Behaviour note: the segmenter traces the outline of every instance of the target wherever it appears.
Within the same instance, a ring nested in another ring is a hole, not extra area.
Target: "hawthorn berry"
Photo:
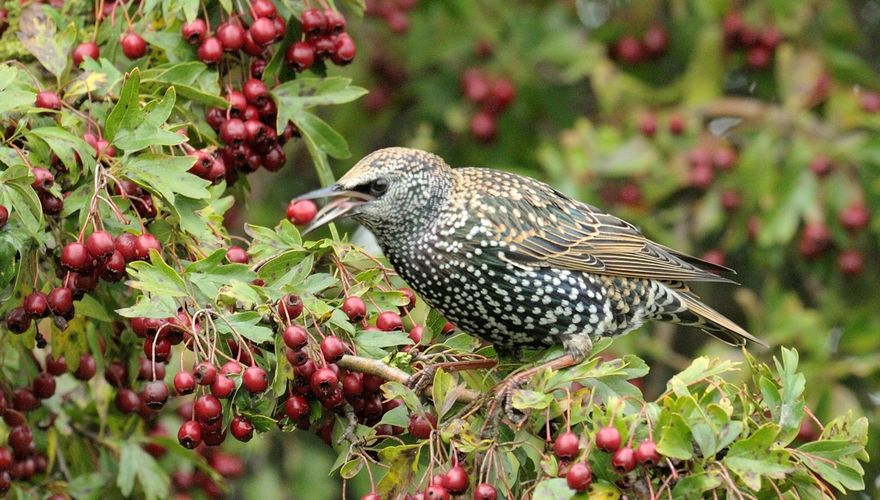
[[[278,308],[279,315],[285,320],[295,319],[301,315],[303,310],[303,303],[301,299],[297,294],[289,293],[279,299]]]
[[[311,376],[309,381],[312,392],[319,397],[331,397],[336,390],[338,383],[338,378],[336,373],[331,369],[327,367],[317,369]]]
[[[327,19],[325,15],[321,10],[315,9],[308,9],[303,11],[300,17],[300,21],[302,26],[302,30],[308,35],[313,36],[320,35],[327,30]]]
[[[138,260],[145,260],[149,258],[150,250],[161,251],[161,245],[156,237],[149,233],[144,233],[137,236],[135,242],[135,252]]]
[[[601,428],[597,433],[595,437],[596,445],[600,450],[611,453],[616,451],[620,448],[621,442],[621,436],[616,427],[609,425],[608,426]]]
[[[55,376],[60,376],[67,372],[67,364],[65,360],[64,356],[59,356],[57,359],[54,355],[50,354],[46,356],[45,364],[47,372]]]
[[[184,371],[180,371],[175,376],[173,380],[175,391],[180,395],[187,395],[193,393],[196,385],[195,378],[188,372]]]
[[[60,259],[62,268],[68,271],[75,272],[86,272],[91,266],[92,260],[85,245],[78,242],[72,242],[64,246],[62,250]]]
[[[636,457],[632,448],[628,446],[616,450],[612,455],[611,463],[619,473],[625,473],[634,469],[636,464]]]
[[[125,273],[125,269],[126,261],[122,253],[114,250],[106,260],[99,265],[98,269],[100,277],[106,281],[114,282],[121,280]]]
[[[58,95],[54,92],[48,91],[41,91],[37,93],[34,106],[45,109],[60,110],[62,106],[62,102]]]
[[[142,401],[139,395],[133,390],[126,388],[121,388],[117,390],[114,401],[116,407],[122,414],[131,414],[137,412],[141,407]]]
[[[590,466],[587,464],[578,462],[572,465],[567,474],[566,475],[566,482],[568,487],[578,492],[583,492],[589,487],[592,481],[592,472]]]
[[[459,464],[456,464],[443,476],[443,485],[451,495],[461,495],[466,491],[469,485],[469,478],[467,473],[463,467]]]
[[[327,363],[334,363],[340,360],[344,354],[345,348],[341,340],[337,337],[332,335],[327,335],[321,342],[320,347],[323,357]]]
[[[94,358],[91,354],[86,353],[86,354],[81,355],[77,369],[74,372],[74,377],[80,380],[86,381],[91,379],[95,375],[97,368],[96,362]]]
[[[408,425],[408,430],[409,434],[418,439],[427,439],[430,435],[433,429],[436,428],[437,421],[435,416],[431,414],[419,415],[416,414],[411,416]]]
[[[434,499],[443,500],[449,500],[450,495],[448,490],[442,486],[436,485],[431,485],[426,489],[424,494],[424,498],[434,500]]]
[[[334,49],[331,53],[331,59],[333,63],[340,66],[344,66],[351,63],[354,59],[357,52],[355,43],[351,36],[346,33],[340,33],[334,41]]]
[[[6,206],[1,204],[0,205],[0,229],[1,229],[7,224],[9,217],[9,212]]]
[[[162,409],[167,401],[169,394],[167,386],[162,380],[155,380],[145,384],[142,393],[142,399],[145,405],[154,412]]]
[[[220,128],[219,136],[224,143],[236,145],[244,142],[247,138],[247,132],[243,121],[238,118],[231,118],[223,122]]]
[[[488,143],[495,139],[497,132],[496,117],[486,110],[480,110],[472,115],[469,126],[470,133],[475,139],[481,142]]]
[[[34,291],[23,299],[23,308],[31,317],[40,318],[47,316],[49,312],[47,296],[39,291]]]
[[[215,421],[221,416],[222,408],[221,404],[218,398],[212,395],[201,395],[196,401],[194,407],[194,415],[196,420],[203,423],[210,423]]]
[[[251,421],[246,417],[242,415],[235,416],[230,424],[230,432],[238,441],[247,442],[252,439],[254,431],[254,427]]]
[[[123,257],[126,263],[137,260],[137,236],[130,233],[122,233],[115,238],[114,244],[115,248]]]
[[[251,4],[252,12],[254,16],[259,18],[266,17],[270,18],[275,16],[277,12],[274,3],[270,0],[254,0]]]
[[[191,22],[184,23],[181,29],[181,34],[189,45],[196,45],[203,41],[207,32],[207,25],[205,21],[197,18]]]
[[[99,59],[100,51],[98,45],[92,41],[90,42],[84,42],[78,45],[74,50],[72,56],[73,62],[75,66],[80,66],[85,59],[88,58],[95,60]]]
[[[363,379],[363,375],[355,372],[349,372],[344,375],[342,379],[342,389],[345,397],[361,396],[364,392]]]
[[[190,449],[194,449],[202,442],[203,436],[203,431],[202,424],[194,420],[188,420],[181,425],[178,432],[178,442],[184,447]]]
[[[105,368],[104,375],[105,380],[112,386],[118,388],[125,386],[128,380],[126,368],[121,361],[115,360],[107,365]]]
[[[27,425],[21,425],[10,428],[8,436],[8,444],[17,455],[28,455],[29,453],[33,438],[31,430]]]
[[[300,201],[292,201],[287,208],[287,217],[290,222],[296,225],[304,225],[310,223],[315,217],[317,213],[317,207],[313,201],[309,200],[302,200]]]
[[[400,315],[394,312],[386,311],[379,314],[376,320],[376,327],[383,331],[403,330],[403,324]]]
[[[231,263],[247,264],[249,260],[246,252],[243,248],[236,246],[231,246],[226,252],[226,259]]]
[[[197,50],[197,57],[204,63],[210,65],[218,63],[222,59],[224,48],[220,40],[216,36],[212,36],[204,39],[200,44]]]
[[[296,395],[292,395],[285,401],[284,408],[284,413],[292,420],[298,420],[304,416],[309,414],[311,409],[308,400],[307,400],[301,396]]]
[[[248,102],[257,106],[262,106],[269,97],[269,90],[265,83],[258,79],[252,78],[245,82],[242,88],[242,92]]]
[[[11,332],[20,334],[25,332],[30,327],[31,321],[31,317],[23,307],[18,307],[8,311],[6,318],[6,326]]]
[[[147,45],[144,39],[139,35],[133,32],[129,32],[123,36],[120,43],[124,54],[130,59],[137,59],[144,56],[147,50]]]
[[[29,388],[18,388],[13,391],[13,408],[17,411],[24,413],[32,411],[36,409],[40,406],[40,402],[35,393]]]
[[[570,460],[576,456],[580,450],[580,440],[577,434],[567,431],[559,435],[554,442],[553,447],[554,454],[558,459]]]
[[[361,500],[382,500],[380,495],[375,492],[371,492],[366,494],[361,497]]]
[[[669,42],[669,38],[667,30],[661,24],[654,24],[648,28],[643,37],[643,46],[649,56],[656,57],[663,54],[667,49]]]
[[[316,56],[315,50],[313,46],[306,42],[299,41],[294,43],[289,46],[285,54],[285,61],[294,71],[301,72],[310,68],[314,63]]]
[[[840,215],[840,221],[842,226],[851,233],[855,234],[863,230],[869,225],[870,219],[870,212],[862,202],[856,202],[849,205]]]
[[[308,341],[308,335],[305,329],[297,325],[289,325],[284,331],[282,335],[285,345],[293,350],[299,350],[306,346]]]
[[[244,370],[242,377],[242,385],[248,392],[255,393],[259,393],[265,391],[268,387],[268,374],[264,369],[255,365],[253,365]]]
[[[230,20],[219,25],[216,30],[215,34],[217,38],[222,45],[224,51],[231,52],[241,49],[244,43],[245,35],[245,29],[235,20]]]
[[[652,465],[656,464],[660,461],[661,457],[653,440],[648,439],[640,442],[635,451],[635,457],[638,462],[644,465]]]
[[[497,492],[495,488],[491,485],[487,483],[481,483],[475,487],[473,496],[473,500],[497,500]]]
[[[216,379],[211,386],[211,394],[221,399],[229,397],[235,389],[235,384],[234,380],[222,374],[216,377]]]
[[[115,250],[115,244],[113,239],[106,231],[94,231],[86,240],[85,246],[90,256],[94,259],[104,259],[110,256]]]
[[[248,32],[256,43],[262,46],[268,45],[270,43],[275,39],[276,33],[275,25],[271,19],[263,17],[256,20],[250,27]]]
[[[861,251],[857,249],[848,249],[841,252],[838,258],[838,268],[843,275],[847,277],[855,277],[862,273],[864,266],[864,257]]]

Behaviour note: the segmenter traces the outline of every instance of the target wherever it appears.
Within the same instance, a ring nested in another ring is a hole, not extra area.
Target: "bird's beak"
[[[301,234],[305,235],[315,229],[343,217],[357,207],[375,199],[375,197],[359,191],[346,190],[337,184],[328,187],[319,189],[305,194],[295,198],[294,201],[309,200],[328,198],[334,198],[317,213],[313,222],[302,230]]]

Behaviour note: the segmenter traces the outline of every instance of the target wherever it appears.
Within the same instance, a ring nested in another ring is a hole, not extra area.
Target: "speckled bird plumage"
[[[440,157],[426,152],[403,148],[388,148],[373,153],[360,161],[333,187],[338,193],[362,193],[365,200],[346,205],[345,212],[372,231],[395,270],[425,301],[465,331],[490,341],[505,351],[564,345],[568,353],[580,358],[587,354],[594,338],[617,336],[637,328],[647,320],[660,320],[696,326],[735,345],[758,340],[727,318],[705,305],[687,288],[686,281],[730,281],[720,274],[731,271],[683,254],[646,239],[633,225],[570,197],[537,180],[507,172],[478,168],[450,168]]]

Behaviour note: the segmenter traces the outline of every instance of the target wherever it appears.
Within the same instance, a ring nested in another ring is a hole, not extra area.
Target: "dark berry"
[[[289,46],[285,55],[285,61],[294,71],[301,72],[311,68],[315,60],[315,50],[313,46],[306,42],[299,41],[294,43]]]
[[[10,428],[8,436],[8,444],[17,455],[28,455],[30,451],[30,447],[33,441],[33,437],[30,428],[26,425],[21,425]]]
[[[214,395],[201,395],[196,401],[194,407],[194,413],[195,417],[199,422],[208,423],[216,421],[221,416],[222,408],[220,401]]]
[[[224,47],[220,40],[216,37],[212,36],[204,39],[200,44],[197,50],[198,58],[204,63],[210,65],[218,63],[222,59]]]
[[[116,407],[122,414],[131,414],[137,412],[141,407],[142,402],[140,396],[133,390],[126,388],[119,388],[117,391],[114,401]]]
[[[50,311],[57,316],[67,317],[73,310],[73,292],[71,289],[64,287],[56,287],[47,296],[47,303]]]
[[[11,332],[20,334],[28,330],[31,324],[31,317],[23,307],[18,307],[10,310],[6,316],[6,326]]]
[[[115,250],[115,244],[113,239],[106,231],[95,231],[87,238],[85,246],[88,252],[93,259],[103,259],[110,256]]]
[[[110,363],[105,367],[104,378],[110,385],[117,388],[125,386],[128,381],[127,371],[125,365],[120,361],[117,360]]]
[[[145,384],[142,393],[142,399],[145,405],[154,412],[162,409],[167,401],[169,394],[168,388],[164,382],[160,380],[155,380]]]
[[[246,98],[248,102],[253,104],[256,106],[262,106],[269,95],[268,87],[260,80],[252,78],[245,82],[242,88],[242,92]]]
[[[259,18],[249,27],[249,32],[255,42],[260,45],[264,46],[274,41],[276,34],[275,25],[271,19],[265,18]]]
[[[336,373],[329,368],[325,367],[317,370],[310,376],[310,385],[312,392],[320,398],[323,397],[331,397],[337,388],[338,380]]]
[[[115,238],[114,244],[115,248],[123,257],[126,262],[131,262],[137,259],[137,236],[130,233],[123,233]]]
[[[253,438],[254,428],[252,423],[246,416],[239,415],[234,417],[230,424],[230,432],[234,438],[240,441],[247,442]]]
[[[247,137],[246,129],[243,120],[236,118],[230,118],[221,125],[219,136],[226,144],[237,144],[245,141]]]
[[[307,9],[302,12],[300,19],[303,32],[313,36],[322,34],[323,32],[327,30],[327,18],[321,10],[315,9]]]
[[[59,376],[64,374],[67,370],[67,364],[63,355],[57,358],[55,358],[53,354],[48,354],[45,361],[46,367],[46,371],[51,374],[55,376]]]
[[[125,275],[125,268],[126,262],[125,258],[121,252],[114,250],[107,259],[107,260],[99,265],[99,273],[101,278],[107,281],[113,282],[118,281]]]
[[[88,270],[91,266],[92,260],[85,245],[77,242],[73,242],[64,246],[61,253],[61,265],[65,270],[75,272],[83,272]]]
[[[864,266],[864,257],[861,251],[854,249],[848,249],[841,252],[838,258],[838,267],[843,275],[849,277],[855,277],[862,273]]]
[[[430,435],[433,429],[436,428],[436,418],[433,414],[417,415],[411,415],[408,425],[408,430],[409,434],[418,439],[427,439]]]
[[[35,318],[41,318],[47,316],[49,312],[47,299],[46,295],[38,291],[35,291],[24,298],[23,307],[29,315]]]
[[[284,405],[284,412],[290,419],[296,421],[310,413],[310,406],[309,401],[300,396],[294,395],[287,399]]]
[[[74,373],[74,377],[82,381],[90,380],[95,374],[97,370],[97,366],[94,357],[90,354],[86,353],[86,354],[81,355],[78,366]]]

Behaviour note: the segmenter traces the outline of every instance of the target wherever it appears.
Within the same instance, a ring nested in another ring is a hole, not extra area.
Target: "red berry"
[[[635,457],[638,462],[645,465],[653,465],[658,463],[661,458],[657,450],[656,445],[652,440],[648,439],[641,442],[635,450]]]
[[[621,442],[621,436],[617,428],[610,425],[600,429],[597,433],[595,438],[597,447],[601,450],[607,452],[615,452],[620,448]]]
[[[220,370],[220,374],[224,375],[237,374],[241,374],[244,369],[241,364],[237,361],[228,361],[222,366]]]
[[[870,212],[862,202],[855,202],[848,206],[840,215],[840,222],[846,230],[854,234],[860,232],[868,226],[870,221]]]
[[[269,95],[268,87],[260,80],[252,78],[244,83],[242,90],[242,92],[248,102],[258,107],[264,104]]]
[[[62,101],[56,93],[49,91],[42,91],[36,94],[35,106],[40,108],[47,109],[60,110],[62,106]]]
[[[61,255],[61,265],[65,270],[75,272],[85,272],[91,268],[92,260],[85,245],[77,242],[67,244],[63,247]]]
[[[364,391],[362,374],[353,372],[349,372],[343,376],[342,383],[343,394],[347,397],[360,396],[362,395]]]
[[[249,259],[247,254],[245,250],[240,247],[232,246],[227,250],[226,255],[226,259],[231,263],[247,264]]]
[[[669,117],[668,128],[671,134],[676,135],[680,135],[684,132],[685,126],[685,121],[683,115],[675,114]]]
[[[121,363],[123,362],[117,360],[112,362],[105,367],[104,378],[110,385],[117,388],[125,386],[128,380],[126,367]]]
[[[140,358],[139,360],[138,373],[137,378],[142,381],[163,380],[165,376],[165,364],[162,362],[155,362],[145,358]]]
[[[489,81],[483,72],[477,68],[469,68],[461,75],[460,83],[463,92],[466,98],[473,102],[478,103],[482,102],[487,99],[490,93]]]
[[[128,59],[135,59],[145,56],[147,49],[147,45],[144,39],[136,33],[129,32],[121,38],[121,42],[122,50]]]
[[[356,55],[356,46],[354,40],[346,33],[341,33],[334,39],[334,50],[331,54],[331,60],[337,65],[344,66],[352,62]]]
[[[7,328],[12,332],[19,334],[27,331],[31,323],[31,318],[30,316],[23,307],[12,308],[7,314],[6,321]]]
[[[832,161],[827,157],[823,155],[816,155],[811,161],[809,167],[812,172],[818,177],[825,177],[832,172],[834,166]]]
[[[424,327],[419,325],[415,325],[409,332],[408,337],[412,340],[414,344],[419,344],[423,336]]]
[[[690,176],[689,183],[694,187],[701,190],[705,190],[712,186],[715,178],[715,174],[710,164],[706,163],[700,163],[693,166],[690,171]]]
[[[211,387],[211,394],[218,398],[226,398],[232,395],[235,389],[235,382],[224,374],[218,375]]]
[[[75,66],[80,66],[83,61],[87,58],[95,60],[99,58],[100,53],[98,45],[94,42],[83,42],[74,49],[72,56],[73,62]]]
[[[254,41],[259,45],[264,46],[274,41],[276,34],[275,25],[271,19],[265,18],[259,18],[249,27],[249,32]]]
[[[268,387],[268,374],[263,368],[254,365],[245,369],[242,375],[242,386],[248,391],[252,393],[257,393],[265,391]]]
[[[160,380],[155,380],[145,384],[142,393],[142,399],[147,407],[153,411],[157,411],[162,409],[167,401],[169,394],[168,388],[164,382]]]
[[[182,37],[191,45],[199,44],[204,39],[207,32],[207,23],[202,19],[195,19],[194,21],[184,24],[181,29]],[[221,51],[222,53],[222,46]]]
[[[282,319],[286,321],[299,317],[302,313],[304,305],[301,299],[297,294],[290,293],[281,298],[278,303],[278,312]]]
[[[354,296],[349,296],[343,302],[341,308],[344,313],[348,316],[351,321],[360,321],[366,316],[366,304],[360,297]]]
[[[727,148],[722,148],[715,150],[712,156],[712,163],[715,168],[722,171],[730,170],[735,164],[737,160],[737,154],[733,149]]]
[[[126,388],[119,388],[117,391],[114,401],[116,407],[122,414],[131,414],[137,412],[141,408],[142,402],[140,396],[133,390]]]
[[[30,455],[30,447],[33,441],[32,433],[30,429],[27,425],[20,425],[10,428],[8,436],[8,443],[15,453],[19,455]]]
[[[859,102],[861,110],[867,113],[875,113],[880,112],[880,93],[871,91],[867,91],[860,94]]]
[[[194,392],[196,384],[195,378],[189,372],[183,371],[179,371],[175,376],[173,380],[175,391],[180,395],[187,395]]]
[[[310,403],[304,398],[297,395],[293,395],[286,400],[284,407],[285,414],[292,420],[297,420],[310,413]]]
[[[619,449],[613,453],[611,463],[619,473],[625,473],[634,469],[636,464],[635,454],[632,448],[627,446]]]
[[[246,416],[238,415],[230,422],[230,432],[238,441],[247,442],[252,439],[254,431],[254,427],[251,421]]]
[[[216,30],[216,36],[225,51],[230,52],[240,50],[244,44],[245,34],[245,29],[236,21],[227,21],[219,25]]]
[[[386,311],[379,314],[376,321],[376,327],[383,331],[403,330],[403,325],[401,317],[399,314],[391,311]]]
[[[123,233],[118,236],[115,239],[114,245],[116,250],[124,257],[125,262],[129,262],[137,260],[137,236],[129,233]]]
[[[772,51],[782,42],[783,36],[779,30],[773,26],[768,26],[759,34],[759,42],[766,50]]]
[[[640,121],[639,126],[641,133],[647,137],[652,137],[655,135],[657,128],[657,121],[656,116],[652,113],[647,113],[642,117]]]
[[[110,256],[115,250],[115,244],[113,239],[106,231],[94,231],[87,239],[85,245],[91,257],[95,259],[104,259]]]
[[[251,4],[251,8],[253,13],[255,17],[273,17],[277,14],[276,8],[274,4],[271,0],[254,0]]]
[[[492,82],[486,102],[487,107],[492,111],[498,112],[508,107],[513,101],[516,95],[516,90],[512,83],[506,78],[498,78]]]
[[[41,318],[47,316],[49,312],[47,296],[37,290],[26,296],[23,302],[23,308],[29,315],[35,318]]]
[[[323,357],[327,363],[335,363],[341,359],[345,351],[345,346],[339,338],[335,336],[329,335],[322,340],[320,346]]]
[[[54,182],[54,175],[46,169],[41,167],[35,167],[31,169],[31,173],[34,177],[34,180],[31,185],[35,190],[45,190],[52,186]]]
[[[57,358],[50,354],[46,356],[46,371],[51,374],[55,376],[60,376],[67,372],[67,364],[63,355]]]
[[[145,233],[136,237],[135,244],[135,249],[136,257],[140,260],[145,260],[149,258],[150,250],[161,251],[161,245],[156,237],[149,233]]]
[[[615,43],[613,50],[614,55],[621,61],[628,64],[636,64],[644,60],[645,54],[645,49],[639,40],[632,36],[624,36]]]
[[[474,491],[473,500],[497,500],[497,493],[495,488],[491,485],[487,483],[481,483],[477,485]]]
[[[171,341],[165,336],[160,337],[148,337],[144,342],[143,347],[143,351],[147,359],[157,362],[167,362],[171,356]]]
[[[854,249],[849,249],[841,252],[838,258],[838,267],[843,275],[849,277],[855,277],[862,273],[864,266],[864,257],[861,251]]]
[[[558,458],[566,460],[571,460],[580,452],[580,440],[577,435],[569,431],[567,431],[559,435],[554,442],[553,447],[554,455]]]
[[[73,311],[73,291],[66,287],[56,287],[47,295],[47,303],[50,311],[54,314],[59,316],[66,317]]]
[[[573,464],[566,475],[566,480],[568,487],[578,492],[585,492],[592,482],[592,472],[590,466],[587,464],[578,462],[580,463]]]
[[[461,495],[467,490],[469,483],[469,478],[467,473],[463,467],[459,464],[456,464],[446,473],[443,479],[443,486],[453,495]]]
[[[729,213],[732,213],[738,210],[741,205],[741,197],[738,191],[732,190],[726,190],[721,193],[721,204],[725,211]]]
[[[189,449],[194,449],[202,442],[203,428],[202,424],[193,420],[188,420],[181,425],[178,432],[178,439],[181,445]]]
[[[230,118],[221,125],[219,135],[222,141],[228,144],[236,144],[244,142],[247,138],[247,132],[243,120],[236,118]]]
[[[294,43],[289,46],[285,55],[285,60],[290,67],[295,71],[300,72],[307,70],[314,64],[315,58],[315,50],[313,46],[306,42],[299,41]]]
[[[431,500],[437,499],[442,500],[449,500],[450,496],[448,490],[442,486],[436,485],[431,485],[425,490],[424,497],[426,500],[430,499]]]
[[[302,12],[300,19],[302,25],[302,29],[307,35],[311,35],[313,36],[322,34],[323,32],[327,30],[327,18],[321,10],[315,9],[308,9]]]
[[[437,422],[435,416],[431,414],[419,415],[415,414],[410,417],[408,425],[408,430],[409,434],[418,439],[425,439],[429,438],[432,431],[436,426]]]
[[[204,63],[210,65],[218,63],[222,59],[224,47],[220,40],[216,37],[212,36],[204,39],[200,44],[197,50],[198,58]]]
[[[717,265],[722,266],[726,266],[726,255],[722,249],[715,248],[707,251],[701,256],[701,259],[707,262]]]
[[[262,157],[263,166],[268,170],[274,172],[279,170],[285,165],[286,157],[282,148],[276,144]],[[266,102],[268,103],[274,102],[270,100]]]
[[[210,423],[219,419],[222,413],[222,407],[218,398],[212,395],[201,395],[196,401],[194,407],[194,415],[196,420],[205,423]]]
[[[479,110],[471,118],[469,128],[471,134],[477,141],[488,143],[495,139],[497,132],[496,118],[493,114],[485,110]]]
[[[36,396],[41,399],[45,399],[54,395],[56,388],[56,384],[54,376],[46,372],[40,372],[35,377],[32,384],[33,391]]]
[[[816,258],[824,252],[830,244],[831,240],[831,234],[829,229],[822,222],[813,222],[807,224],[804,228],[799,245],[799,251],[804,258],[811,259]]]
[[[338,379],[336,374],[332,369],[325,367],[317,370],[310,376],[310,387],[315,395],[326,398],[332,396],[337,389]]]
[[[662,55],[667,49],[669,42],[668,32],[666,30],[662,25],[654,24],[645,32],[643,39],[643,45],[647,53],[651,57],[656,57]]]
[[[295,350],[299,350],[306,346],[308,339],[308,335],[305,329],[297,325],[290,325],[285,330],[282,335],[284,343],[291,349]]]
[[[106,260],[99,265],[98,270],[100,277],[105,280],[113,282],[118,281],[125,275],[125,270],[126,260],[121,252],[114,250]]]
[[[304,225],[310,223],[315,217],[317,213],[317,207],[313,201],[309,200],[303,200],[299,201],[293,201],[288,205],[287,212],[287,217],[290,222],[296,225]]]
[[[78,366],[74,373],[74,377],[84,381],[89,380],[95,375],[97,368],[96,362],[94,358],[91,354],[86,353],[86,354],[81,355]]]
[[[377,493],[375,492],[371,492],[367,494],[366,494],[361,497],[361,500],[382,500],[381,496]]]
[[[7,224],[9,216],[9,212],[6,206],[0,204],[0,229],[1,229]]]
[[[747,64],[752,68],[760,70],[768,68],[772,60],[772,52],[763,46],[753,46],[747,51],[746,60]]]

